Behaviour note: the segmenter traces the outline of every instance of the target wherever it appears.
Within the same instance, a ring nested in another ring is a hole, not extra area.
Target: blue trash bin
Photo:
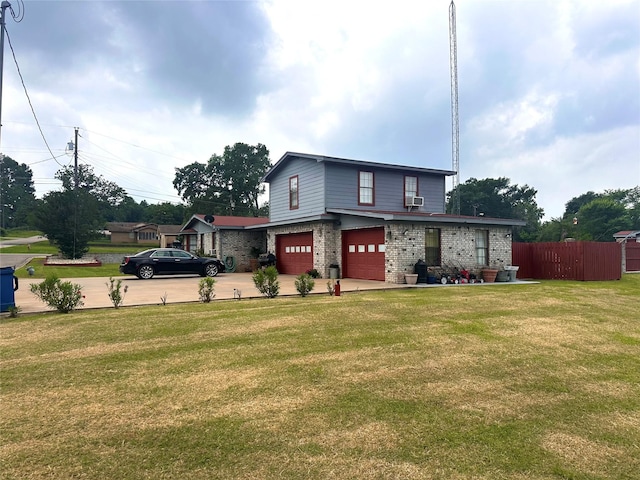
[[[14,275],[15,270],[11,267],[0,268],[0,312],[5,312],[10,310],[8,309],[15,307],[15,292],[18,288],[18,279]]]

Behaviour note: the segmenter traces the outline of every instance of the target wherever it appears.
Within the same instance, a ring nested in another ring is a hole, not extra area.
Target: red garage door
[[[375,228],[346,231],[342,231],[343,270],[343,276],[347,278],[354,278],[385,281],[385,253],[384,228]]]
[[[305,233],[281,235],[276,235],[276,246],[277,268],[279,273],[296,275],[304,273],[308,270],[313,268],[313,254],[312,252],[313,238],[312,232]]]

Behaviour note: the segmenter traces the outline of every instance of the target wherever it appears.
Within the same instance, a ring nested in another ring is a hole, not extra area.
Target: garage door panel
[[[384,228],[375,228],[373,229],[367,229],[343,231],[343,262],[344,268],[343,277],[376,280],[385,281],[385,255]]]
[[[278,235],[276,238],[276,250],[277,266],[279,273],[298,275],[305,272],[313,267],[313,236],[312,232],[306,232],[305,233]]]

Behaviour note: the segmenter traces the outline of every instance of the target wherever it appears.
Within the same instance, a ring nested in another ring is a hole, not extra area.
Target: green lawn
[[[69,265],[68,266],[54,265],[44,265],[45,258],[35,258],[24,266],[19,268],[15,271],[15,275],[19,278],[46,278],[47,276],[54,275],[60,278],[108,277],[120,276],[122,275],[119,271],[119,264],[104,264],[98,267],[94,267],[90,266],[86,267]],[[33,267],[34,273],[32,276],[28,274],[28,267]]]
[[[58,249],[46,240],[45,241],[35,242],[29,245],[15,245],[2,248],[0,253],[29,254],[37,254],[54,255],[59,253]],[[89,245],[88,255],[99,253],[118,253],[127,254],[136,253],[153,247],[142,245],[124,245],[116,244],[114,245],[102,243],[93,243]]]
[[[325,295],[102,310],[27,316],[0,321],[0,368],[1,376],[0,455],[2,479],[331,479],[640,479],[640,275],[627,275],[617,282],[544,282],[538,285],[418,289],[352,293],[337,298]]]

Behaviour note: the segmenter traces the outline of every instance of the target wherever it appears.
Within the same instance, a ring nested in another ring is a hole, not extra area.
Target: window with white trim
[[[299,207],[298,184],[298,175],[289,178],[289,209],[296,209]]]
[[[405,203],[410,206],[412,198],[418,196],[418,177],[414,176],[405,176],[404,181]]]
[[[359,171],[359,183],[358,181],[359,194],[358,201],[359,205],[374,205],[374,173],[370,171]]]

